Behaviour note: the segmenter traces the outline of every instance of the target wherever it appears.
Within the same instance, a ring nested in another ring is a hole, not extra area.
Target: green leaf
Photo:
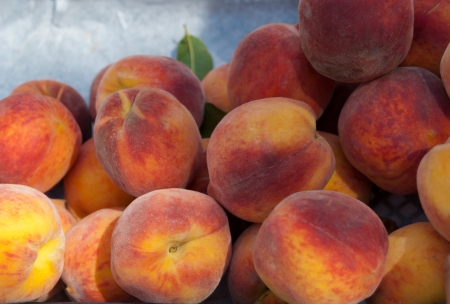
[[[177,60],[183,63],[189,67],[201,81],[207,73],[213,68],[213,62],[212,57],[209,52],[205,45],[199,38],[189,35],[188,31],[186,26],[184,26],[185,31],[185,35],[178,45],[177,50]]]
[[[220,110],[212,104],[210,103],[205,103],[204,115],[203,122],[200,128],[200,131],[202,138],[209,138],[217,125],[227,113],[224,112]]]

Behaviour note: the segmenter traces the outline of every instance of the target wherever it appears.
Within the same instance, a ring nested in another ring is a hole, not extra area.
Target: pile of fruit
[[[34,80],[19,84],[0,104],[0,302],[54,301],[62,295],[75,302],[199,303],[208,299],[223,281],[233,303],[445,303],[445,260],[450,254],[450,102],[450,1],[420,0],[346,1],[326,0],[300,0],[297,24],[269,23],[248,33],[239,43],[230,62],[213,68],[199,39],[187,34],[181,46],[188,50],[184,60],[148,54],[131,55],[105,66],[92,81],[89,104],[68,84],[55,80]],[[370,206],[375,189],[398,195],[417,195],[428,220],[390,229]],[[64,197],[52,197],[52,190],[60,186]]]

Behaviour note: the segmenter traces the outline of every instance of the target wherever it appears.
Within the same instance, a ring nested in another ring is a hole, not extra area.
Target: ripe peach
[[[101,69],[95,76],[92,82],[90,87],[89,104],[89,109],[92,120],[96,121],[95,120],[97,114],[96,107],[96,102],[95,102],[99,84],[102,78],[106,71],[112,64],[109,64]]]
[[[64,199],[51,199],[52,202],[56,208],[57,211],[60,218],[63,230],[65,234],[77,223],[77,219],[70,213],[66,206],[66,200]]]
[[[34,80],[25,82],[13,89],[12,94],[25,92],[32,93],[43,94],[41,95],[52,97],[58,100],[67,107],[74,117],[80,128],[82,135],[82,140],[83,142],[92,137],[92,121],[89,110],[85,101],[81,95],[71,86],[62,82],[54,80]]]
[[[111,266],[113,275],[116,281],[122,288],[142,301],[154,303],[199,303],[211,295],[219,283],[229,263],[231,252],[231,237],[226,215],[220,205],[209,196],[195,191],[177,188],[152,191],[137,198],[126,208],[116,224],[112,236]]]
[[[314,110],[316,117],[320,117],[330,101],[335,85],[334,81],[323,76],[315,71],[305,56],[300,41],[298,28],[294,25],[279,23],[271,23],[262,26],[248,34],[241,40],[236,48],[231,60],[228,72],[227,86],[229,102],[233,108],[253,100],[271,97],[286,97],[306,102]]]
[[[94,139],[97,158],[113,182],[127,192],[136,197],[156,189],[169,188],[185,188],[200,165],[202,156],[202,146],[200,132],[191,114],[173,95],[160,89],[152,88],[127,89],[116,92],[109,96],[98,110],[96,121],[94,125]]]
[[[333,151],[325,139],[316,134],[315,125],[315,115],[311,107],[305,103],[297,100],[279,97],[272,97],[248,102],[236,108],[226,115],[215,128],[210,138],[207,150],[207,163],[210,179],[207,193],[236,216],[251,222],[262,222],[279,202],[288,195],[303,190],[322,189],[329,180],[334,170],[335,162]]]
[[[0,302],[5,303],[27,302],[32,301],[48,293],[57,284],[62,272],[64,259],[65,241],[64,234],[56,208],[47,196],[35,189],[24,185],[0,184],[0,269]]]
[[[440,75],[447,94],[448,95],[450,96],[450,43],[449,43],[446,48],[442,56],[440,63]]]
[[[436,145],[445,142],[450,135],[450,97],[446,94],[442,81],[431,72],[423,68],[415,67],[399,67],[388,74],[372,81],[361,84],[350,96],[340,113],[338,129],[342,148],[349,162],[380,188],[391,193],[404,195],[417,193],[416,175],[419,162],[427,151]]]
[[[80,129],[73,116],[63,104],[54,98],[32,93],[17,93],[9,96],[0,101],[0,183],[23,184],[37,189],[42,192],[46,192],[58,183],[68,171],[78,156],[81,145],[81,134]]]
[[[388,73],[399,65],[408,53],[413,39],[414,19],[414,9],[412,0],[387,0],[383,1],[369,0],[347,0],[343,1],[327,0],[318,1],[312,0],[301,0],[298,7],[300,39],[305,55],[317,71],[325,76],[340,82],[358,82],[369,81]]]
[[[209,175],[207,166],[206,155],[207,146],[209,142],[209,138],[202,138],[202,140],[203,154],[201,163],[194,176],[192,180],[186,187],[186,189],[202,192],[201,193],[207,194],[207,189],[209,182]]]
[[[389,247],[386,265],[383,278],[374,294],[370,298],[365,301],[369,304],[384,303],[445,303],[444,272],[444,263],[446,258],[450,253],[450,243],[439,234],[432,226],[429,222],[416,222],[418,223],[409,224],[393,232],[389,236]]]
[[[289,303],[358,303],[372,294],[382,279],[388,248],[388,238],[386,230],[378,216],[366,205],[360,201],[339,192],[324,190],[299,191],[287,197],[278,204],[261,226],[256,238],[253,249],[253,260],[256,271],[266,286],[282,299]]]
[[[178,99],[188,110],[194,118],[198,126],[202,124],[205,100],[201,82],[191,70],[184,64],[174,59],[163,56],[141,55],[133,55],[121,59],[114,63],[104,74],[99,84],[96,99],[96,110],[98,111],[100,106],[110,94],[119,90],[130,88],[137,88],[152,87],[164,90],[170,93]]]
[[[227,81],[229,66],[229,62],[214,68],[206,74],[202,81],[202,86],[204,91],[205,97],[206,102],[213,104],[217,108],[222,111],[226,113],[230,112],[232,108],[230,104],[228,98],[227,85]]]
[[[74,216],[78,220],[93,212],[104,208],[113,207],[127,207],[135,197],[118,187],[111,179],[101,165],[96,155],[94,140],[92,137],[81,146],[80,153],[75,163],[63,179],[63,185],[65,198],[67,202],[67,207]]]

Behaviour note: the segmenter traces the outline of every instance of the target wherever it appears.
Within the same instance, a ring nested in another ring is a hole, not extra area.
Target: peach
[[[137,88],[152,87],[164,90],[172,94],[187,108],[194,118],[198,126],[202,124],[205,102],[205,98],[201,82],[193,72],[184,64],[174,59],[163,56],[141,55],[133,55],[121,59],[116,62],[105,72],[98,86],[96,98],[96,110],[98,111],[100,106],[110,94],[119,90],[130,88]]]
[[[358,303],[372,294],[382,279],[388,248],[388,235],[381,221],[374,211],[360,201],[342,193],[325,190],[310,190],[295,193],[282,200],[262,224],[253,247],[253,259],[256,272],[264,283],[279,297],[289,303]]]
[[[440,77],[440,62],[444,52],[450,40],[450,10],[450,1],[434,0],[413,0],[414,10],[414,31],[412,44],[405,58],[399,66],[418,66],[429,70]]]
[[[347,159],[342,149],[338,135],[326,132],[317,131],[317,134],[325,139],[332,148],[335,158],[336,166],[335,164],[335,169],[330,179],[323,189],[328,190],[337,191],[355,198],[368,205],[372,195],[372,182],[363,174],[354,168]]]
[[[209,196],[195,191],[177,188],[154,190],[135,199],[124,211],[120,217],[113,231],[111,243],[111,265],[114,278],[122,288],[142,301],[154,303],[198,303],[209,297],[218,285],[229,263],[231,255],[231,237],[226,215],[221,206]]]
[[[207,189],[209,182],[209,175],[207,166],[206,155],[207,146],[209,142],[209,138],[202,138],[202,140],[203,154],[201,163],[194,176],[192,180],[186,187],[186,189],[202,192],[201,193],[207,194]]]
[[[312,0],[303,0],[299,2],[298,11],[300,39],[305,55],[316,70],[323,75],[340,82],[358,82],[369,81],[388,73],[399,65],[406,56],[412,44],[414,24],[414,9],[412,0],[387,0],[383,1],[369,0],[347,0],[343,1],[327,0],[318,1]]]
[[[95,120],[97,114],[96,109],[96,102],[95,102],[99,84],[102,78],[106,71],[112,64],[110,64],[100,69],[102,70],[98,71],[96,75],[95,75],[90,87],[89,104],[89,109],[92,120],[96,121]]]
[[[295,99],[305,102],[312,107],[318,119],[330,101],[336,82],[321,75],[315,71],[305,56],[300,41],[298,28],[293,25],[281,23],[270,23],[257,28],[242,39],[237,46],[230,62],[228,73],[227,86],[229,102],[233,108],[253,100],[272,97],[283,97]]]
[[[229,101],[228,97],[227,86],[227,80],[229,67],[229,63],[226,63],[214,68],[206,74],[202,81],[202,87],[204,91],[205,97],[206,102],[213,104],[217,108],[222,111],[226,113],[230,112],[232,108]]]
[[[37,189],[42,192],[46,192],[58,183],[68,171],[78,156],[81,145],[81,133],[79,127],[70,111],[60,102],[54,98],[32,93],[17,93],[0,100],[0,183],[23,184]]]
[[[51,200],[54,205],[55,206],[61,221],[62,227],[65,234],[77,223],[77,219],[70,213],[66,206],[66,200],[64,199],[52,199],[51,197]]]
[[[445,303],[445,289],[444,285],[445,279],[444,265],[446,257],[450,254],[450,243],[437,232],[429,222],[418,222],[404,226],[393,232],[389,236],[389,248],[383,278],[374,294],[365,302],[369,304],[382,303]]]
[[[450,178],[450,141],[435,146],[428,151],[421,160],[417,172],[417,185],[420,202],[424,212],[427,218],[436,230],[446,239],[450,241],[450,207],[448,203],[450,196],[450,190],[448,186],[448,182]]]
[[[287,196],[298,191],[305,190],[322,189],[328,182],[335,168],[335,160],[333,152],[326,140],[316,134],[314,110],[307,104],[297,100],[279,97],[272,97],[248,102],[236,108],[226,115],[215,128],[210,138],[207,150],[207,163],[210,179],[207,193],[234,215],[249,222],[262,222],[279,202]]]
[[[442,56],[440,63],[440,75],[447,94],[448,95],[450,96],[450,43],[449,43],[446,48]]]
[[[28,186],[12,184],[0,184],[0,269],[0,302],[7,303],[30,302],[50,292],[58,282],[62,272],[64,259],[65,243],[64,234],[59,216],[55,207],[48,197],[41,192]]]
[[[254,267],[252,254],[255,240],[261,226],[261,224],[254,223],[245,230],[241,234],[233,245],[233,252],[227,274],[227,284],[232,302],[238,304],[269,303],[269,298],[273,298],[271,303],[287,303],[280,299],[271,291],[267,287],[259,277]],[[264,299],[266,301],[260,301]]]
[[[80,128],[82,135],[82,141],[84,142],[92,136],[92,121],[89,110],[85,101],[78,91],[71,86],[65,83],[59,81],[53,80],[39,79],[41,80],[34,80],[25,82],[13,89],[12,94],[25,92],[32,93],[43,94],[41,95],[52,97],[58,100],[67,107],[74,117]]]
[[[66,248],[64,260],[64,267],[61,278],[65,285],[65,290],[71,300],[79,302],[126,302],[135,301],[135,298],[123,290],[114,280],[111,269],[111,239],[114,228],[119,218],[123,212],[123,208],[104,208],[88,215],[79,221],[66,235]]]
[[[79,156],[75,163],[63,179],[63,183],[64,195],[67,202],[67,208],[75,218],[79,220],[89,214],[101,209],[111,207],[127,207],[135,197],[120,188],[113,182],[100,163],[96,155],[96,151],[93,137],[82,144]]]
[[[338,128],[341,145],[345,155],[351,164],[380,188],[391,193],[404,195],[417,193],[416,175],[418,166],[420,161],[427,151],[437,144],[444,143],[450,135],[450,98],[446,93],[442,81],[430,71],[419,67],[399,67],[388,74],[372,81],[361,84],[349,97],[340,114]]]
[[[142,89],[126,89],[111,94],[104,102],[98,111],[96,121],[94,125],[94,139],[96,154],[100,163],[115,184],[133,196],[137,197],[150,191],[165,188],[185,188],[190,181],[201,163],[202,153],[201,135],[193,117],[186,108],[172,95],[164,90],[153,88],[144,88]]]

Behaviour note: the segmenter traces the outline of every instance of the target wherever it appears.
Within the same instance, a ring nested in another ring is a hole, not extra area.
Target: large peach
[[[96,107],[96,102],[95,102],[99,84],[102,78],[106,71],[112,64],[108,64],[99,71],[97,73],[92,81],[90,88],[89,95],[89,110],[92,120],[96,121],[95,120],[97,114]]]
[[[204,91],[205,97],[206,102],[213,104],[215,107],[224,112],[227,113],[232,109],[228,98],[227,85],[228,72],[229,68],[229,63],[226,63],[214,68],[206,74],[202,81],[202,87]]]
[[[321,75],[315,71],[305,56],[300,41],[298,28],[294,25],[279,23],[271,23],[262,26],[249,33],[241,40],[236,48],[229,65],[227,84],[229,102],[233,108],[253,100],[271,97],[283,97],[295,99],[305,102],[313,108],[317,118],[321,115],[330,101],[336,82]]]
[[[33,188],[24,185],[0,184],[0,270],[0,302],[8,303],[32,301],[50,292],[60,278],[63,269],[65,245],[65,239],[60,219],[55,207],[49,198],[41,192]]]
[[[330,78],[340,82],[358,82],[369,81],[388,73],[399,65],[406,56],[412,43],[414,24],[414,9],[412,0],[387,0],[383,1],[371,0],[346,0],[342,1],[328,0],[300,0],[298,8],[300,39],[305,55],[318,72]]]
[[[104,102],[98,111],[96,121],[94,125],[94,138],[96,154],[100,163],[115,184],[136,197],[153,190],[165,188],[184,188],[190,181],[200,165],[202,157],[202,146],[200,132],[191,114],[173,95],[160,89],[152,88],[126,89],[111,94]]]
[[[73,301],[82,302],[126,302],[135,301],[135,298],[123,290],[114,280],[111,270],[111,239],[114,228],[123,211],[123,208],[104,208],[90,214],[79,221],[66,235],[66,247],[64,259],[64,267],[61,278],[65,285],[65,290],[68,295]]]
[[[34,80],[25,82],[13,89],[12,94],[25,92],[41,94],[45,96],[53,97],[58,100],[67,107],[74,117],[80,128],[82,135],[82,141],[84,142],[92,136],[92,121],[89,110],[85,101],[78,91],[68,84],[54,80],[41,79],[39,80]]]
[[[442,81],[433,73],[423,68],[415,67],[399,67],[388,74],[372,81],[361,84],[349,97],[340,114],[338,128],[342,148],[349,162],[379,187],[384,190],[392,193],[405,195],[417,192],[416,176],[419,163],[426,152],[436,145],[445,142],[450,135],[450,98],[446,93]]]
[[[255,241],[253,249],[253,260],[256,271],[266,286],[282,299],[290,303],[358,303],[372,294],[382,279],[388,248],[388,236],[383,224],[375,212],[362,202],[339,192],[324,190],[312,190],[295,193],[282,200],[262,224]]]
[[[215,128],[210,138],[207,150],[207,163],[210,179],[207,193],[234,215],[250,222],[262,222],[279,202],[287,196],[298,191],[305,190],[322,189],[330,179],[335,166],[335,160],[333,152],[326,140],[316,134],[315,125],[315,114],[311,107],[303,102],[292,99],[279,97],[272,97],[248,102],[236,108],[226,115]]]
[[[386,265],[383,277],[376,291],[366,302],[371,304],[392,303],[415,303],[419,304],[440,303],[445,303],[445,289],[444,284],[445,280],[444,263],[446,258],[450,253],[450,243],[437,232],[429,222],[416,222],[418,223],[409,224],[393,232],[389,236],[389,246]]]
[[[4,98],[0,102],[0,183],[23,184],[37,189],[42,192],[46,192],[58,183],[68,171],[78,156],[82,139],[80,129],[72,114],[62,103],[51,97],[33,93],[17,93]]]
[[[152,191],[137,198],[126,208],[115,226],[112,237],[111,267],[113,275],[116,281],[123,289],[145,302],[158,303],[198,303],[206,299],[217,287],[229,263],[231,255],[231,238],[227,218],[221,206],[209,196],[198,192],[184,189],[174,188]]]
[[[113,182],[100,163],[96,155],[96,151],[93,137],[82,144],[79,156],[74,164],[63,179],[63,183],[64,195],[67,202],[67,207],[76,219],[80,219],[93,212],[104,208],[113,207],[125,207],[136,198],[120,188]]]
[[[168,91],[173,95],[187,108],[194,118],[198,126],[202,124],[204,110],[205,100],[204,94],[201,82],[191,70],[184,64],[174,59],[165,56],[147,55],[133,55],[121,59],[113,63],[111,67],[107,69],[99,83],[95,102],[97,111],[106,98],[112,93],[122,89],[133,88],[153,87]]]

